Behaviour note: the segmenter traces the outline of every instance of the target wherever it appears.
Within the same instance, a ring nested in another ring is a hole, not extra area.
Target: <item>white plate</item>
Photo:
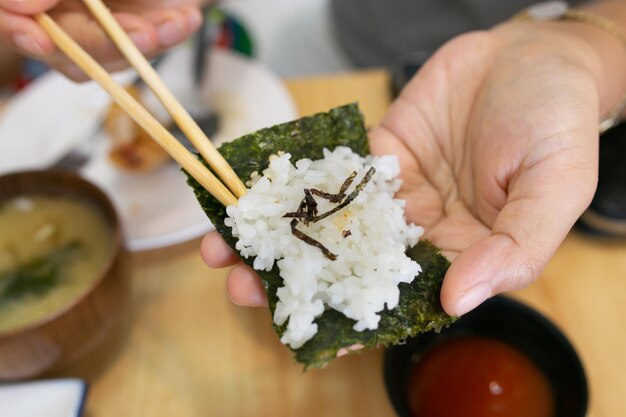
[[[16,170],[43,169],[76,144],[94,133],[110,101],[96,84],[75,85],[56,74],[49,74],[38,80],[8,104],[0,119],[0,174]],[[218,144],[258,129],[291,120],[297,117],[297,111],[290,95],[281,80],[256,62],[231,52],[216,50],[209,55],[206,78],[197,96],[191,81],[191,48],[187,45],[171,51],[159,68],[161,77],[187,109],[211,106],[220,116],[220,130],[211,138]],[[173,162],[146,174],[131,174],[120,171],[108,162],[109,141],[102,133],[95,140],[95,155],[81,171],[82,175],[102,187],[109,195],[116,206],[124,224],[128,247],[135,251],[151,249],[179,243],[199,236],[211,229],[211,225],[197,203],[184,175]],[[163,121],[167,116],[153,97],[147,96],[146,104]],[[128,71],[115,77],[123,82],[129,82],[135,75]]]
[[[29,382],[13,384],[0,385],[0,417],[78,417],[82,415],[84,402],[86,394],[86,385],[84,381],[76,379],[61,379],[55,380]]]

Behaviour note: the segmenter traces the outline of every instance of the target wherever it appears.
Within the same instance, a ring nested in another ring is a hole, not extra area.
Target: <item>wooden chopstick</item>
[[[52,19],[46,13],[35,15],[35,18],[44,30],[58,47],[79,67],[102,87],[122,109],[132,117],[158,144],[208,191],[225,206],[236,205],[238,200],[236,196],[192,154],[138,102],[121,86],[115,82],[105,69],[101,66],[85,51]]]
[[[173,119],[197,150],[205,159],[225,184],[238,198],[246,193],[246,187],[227,162],[217,150],[206,135],[166,86],[148,61],[135,45],[113,16],[102,0],[83,0],[83,3],[87,6],[115,44],[130,63],[137,71],[147,85],[171,115]]]

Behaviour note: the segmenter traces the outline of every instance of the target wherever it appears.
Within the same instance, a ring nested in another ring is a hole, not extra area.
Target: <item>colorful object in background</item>
[[[14,84],[15,91],[18,91],[23,88],[36,78],[46,73],[49,69],[47,65],[40,61],[28,58],[28,59],[23,60],[19,75]]]
[[[242,54],[250,57],[254,56],[254,43],[248,31],[239,20],[218,8],[210,8],[207,13],[207,17],[213,25],[219,28],[216,38],[215,46],[233,50]]]

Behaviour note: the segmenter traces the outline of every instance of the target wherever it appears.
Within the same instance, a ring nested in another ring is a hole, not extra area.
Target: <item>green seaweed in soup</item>
[[[88,204],[71,198],[34,195],[19,197],[0,203],[0,332],[21,327],[41,319],[47,315],[61,309],[85,291],[95,279],[109,254],[112,244],[112,231],[106,219],[93,207]]]

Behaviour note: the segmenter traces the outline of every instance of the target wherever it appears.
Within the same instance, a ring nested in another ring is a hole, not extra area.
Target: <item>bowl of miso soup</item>
[[[0,176],[0,380],[11,380],[31,378],[61,370],[78,360],[101,343],[120,318],[125,308],[129,294],[129,277],[119,218],[109,199],[99,188],[74,173],[62,171],[31,171],[14,173]]]

